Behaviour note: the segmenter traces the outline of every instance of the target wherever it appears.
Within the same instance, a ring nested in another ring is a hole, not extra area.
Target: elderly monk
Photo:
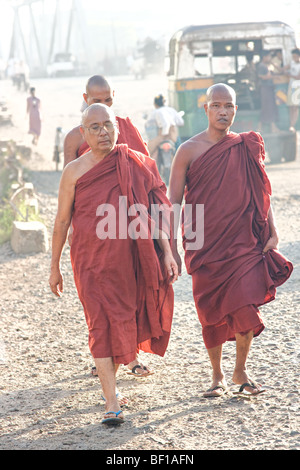
[[[61,295],[63,288],[60,260],[71,218],[74,232],[71,248],[71,258],[75,282],[80,300],[83,306],[89,331],[89,345],[101,383],[106,404],[106,415],[103,422],[111,425],[124,420],[116,394],[116,371],[119,364],[127,364],[134,360],[137,349],[163,356],[166,350],[170,334],[173,310],[173,289],[171,284],[178,278],[178,268],[171,252],[167,222],[152,216],[152,207],[162,207],[166,213],[171,212],[171,206],[165,194],[166,188],[160,177],[154,161],[149,157],[133,151],[123,144],[117,145],[117,122],[111,108],[101,104],[93,104],[83,112],[81,131],[91,150],[66,166],[62,174],[58,199],[58,209],[53,232],[51,272],[49,282],[52,292],[57,296]],[[146,207],[146,215],[144,219],[136,215]],[[125,208],[120,205],[125,201]]]
[[[82,95],[87,106],[97,103],[112,106],[115,93],[107,79],[100,75],[95,75],[90,77],[86,85],[86,92]],[[139,132],[128,117],[126,118],[117,117],[116,118],[118,123],[119,133],[117,143],[120,144],[125,143],[132,149],[141,152],[146,155],[149,155],[148,149]],[[89,146],[80,130],[80,126],[77,126],[70,131],[66,136],[64,142],[64,166],[71,161],[77,158],[89,150]]]
[[[95,104],[104,104],[110,107],[112,106],[115,92],[108,80],[104,77],[100,75],[94,75],[87,80],[86,91],[83,95],[85,107]],[[118,125],[118,144],[127,144],[129,148],[141,152],[146,155],[149,155],[148,149],[136,127],[134,126],[129,118],[122,118],[117,116],[116,118]],[[86,140],[80,129],[81,126],[77,126],[70,131],[66,136],[64,142],[64,166],[85,153],[89,151],[89,145]],[[138,377],[145,377],[153,373],[148,366],[141,364],[137,357],[128,364],[128,373]],[[72,225],[71,225],[68,238],[70,245],[72,240]],[[92,367],[92,374],[97,375],[95,367]]]
[[[264,145],[262,137],[254,132],[238,134],[229,131],[237,111],[235,91],[224,84],[216,84],[208,89],[205,110],[208,120],[208,126],[206,130],[185,142],[179,149],[174,160],[171,173],[169,195],[171,203],[180,207],[185,191],[185,205],[183,213],[183,242],[187,271],[192,277],[194,301],[202,328],[204,342],[207,349],[213,370],[211,387],[205,392],[204,397],[220,396],[228,390],[222,366],[222,345],[229,340],[236,340],[236,363],[232,382],[241,386],[238,393],[259,394],[263,389],[251,379],[246,368],[246,362],[253,338],[262,332],[264,325],[258,307],[275,298],[275,289],[289,277],[292,271],[292,264],[277,251],[278,236],[270,204],[271,187],[264,168]],[[204,206],[203,242],[195,244],[189,227],[193,226],[193,234],[197,234],[195,213],[199,204]],[[176,262],[180,264],[176,243],[173,251]]]

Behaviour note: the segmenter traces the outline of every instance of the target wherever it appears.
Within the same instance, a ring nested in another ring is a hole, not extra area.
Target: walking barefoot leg
[[[252,385],[249,387],[245,386],[244,390],[253,394],[257,394],[261,389],[260,385],[255,383],[250,377],[247,370],[246,364],[251,347],[253,338],[253,330],[243,335],[236,333],[236,360],[235,369],[233,375],[233,383],[240,385],[248,383]]]
[[[211,363],[213,371],[212,378],[212,384],[210,388],[202,395],[206,398],[213,397],[218,397],[224,394],[226,390],[227,386],[224,373],[222,367],[222,353],[223,345],[218,346],[207,350]]]
[[[95,364],[97,369],[97,373],[101,383],[104,397],[105,397],[105,406],[106,412],[119,412],[121,409],[118,400],[116,396],[116,368],[112,358],[110,357],[108,358],[99,358],[95,359]],[[124,414],[120,414],[120,418],[122,418]]]

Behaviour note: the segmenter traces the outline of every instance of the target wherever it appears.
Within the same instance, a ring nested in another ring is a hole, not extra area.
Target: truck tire
[[[284,132],[284,131],[277,134],[267,134],[263,136],[265,143],[266,151],[268,154],[271,163],[280,163],[283,161],[289,162],[295,160],[297,155],[297,133],[288,131]]]
[[[283,155],[282,154],[282,146],[277,134],[264,134],[263,137],[265,144],[265,149],[268,155],[271,164],[276,163],[280,163],[282,159]]]

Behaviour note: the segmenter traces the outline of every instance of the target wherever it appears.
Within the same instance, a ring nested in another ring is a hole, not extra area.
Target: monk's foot
[[[110,398],[105,401],[105,412],[106,410],[104,417],[102,421],[103,424],[112,425],[116,425],[120,424],[125,421],[124,420],[124,416],[117,398],[117,394],[115,396]]]
[[[239,371],[235,371],[233,375],[233,381],[236,385],[240,385],[239,391],[234,393],[238,394],[241,394],[256,395],[261,393],[265,391],[260,384],[251,379],[247,372],[244,370],[240,372]]]
[[[104,424],[112,426],[116,426],[122,424],[124,421],[124,417],[121,411],[117,412],[109,411],[110,412],[106,412],[102,421],[102,424]]]
[[[119,392],[117,391],[116,397],[117,397],[120,408],[121,407],[128,405],[129,401],[128,398],[127,398]]]
[[[152,371],[146,366],[140,363],[136,360],[128,364],[127,366],[129,370],[127,373],[127,374],[136,376],[137,377],[145,377],[153,374],[154,372]]]
[[[227,393],[228,390],[226,381],[223,377],[223,379],[217,380],[213,380],[213,382],[211,386],[203,395],[204,398],[211,398],[220,397]]]
[[[103,418],[102,423],[102,424],[111,425],[113,426],[122,424],[124,421],[124,416],[122,410],[118,409],[117,411],[110,409],[115,407],[113,405],[111,408],[107,407],[106,408],[107,411],[106,412]]]

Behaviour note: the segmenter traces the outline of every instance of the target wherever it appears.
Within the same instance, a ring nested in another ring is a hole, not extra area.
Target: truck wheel
[[[296,132],[292,132],[290,137],[285,140],[284,149],[283,149],[285,161],[290,162],[290,161],[294,161],[296,160],[297,152],[297,134]]]
[[[297,134],[294,132],[284,131],[277,134],[267,134],[264,136],[265,146],[271,163],[279,163],[283,160],[287,162],[295,160],[297,155]]]

